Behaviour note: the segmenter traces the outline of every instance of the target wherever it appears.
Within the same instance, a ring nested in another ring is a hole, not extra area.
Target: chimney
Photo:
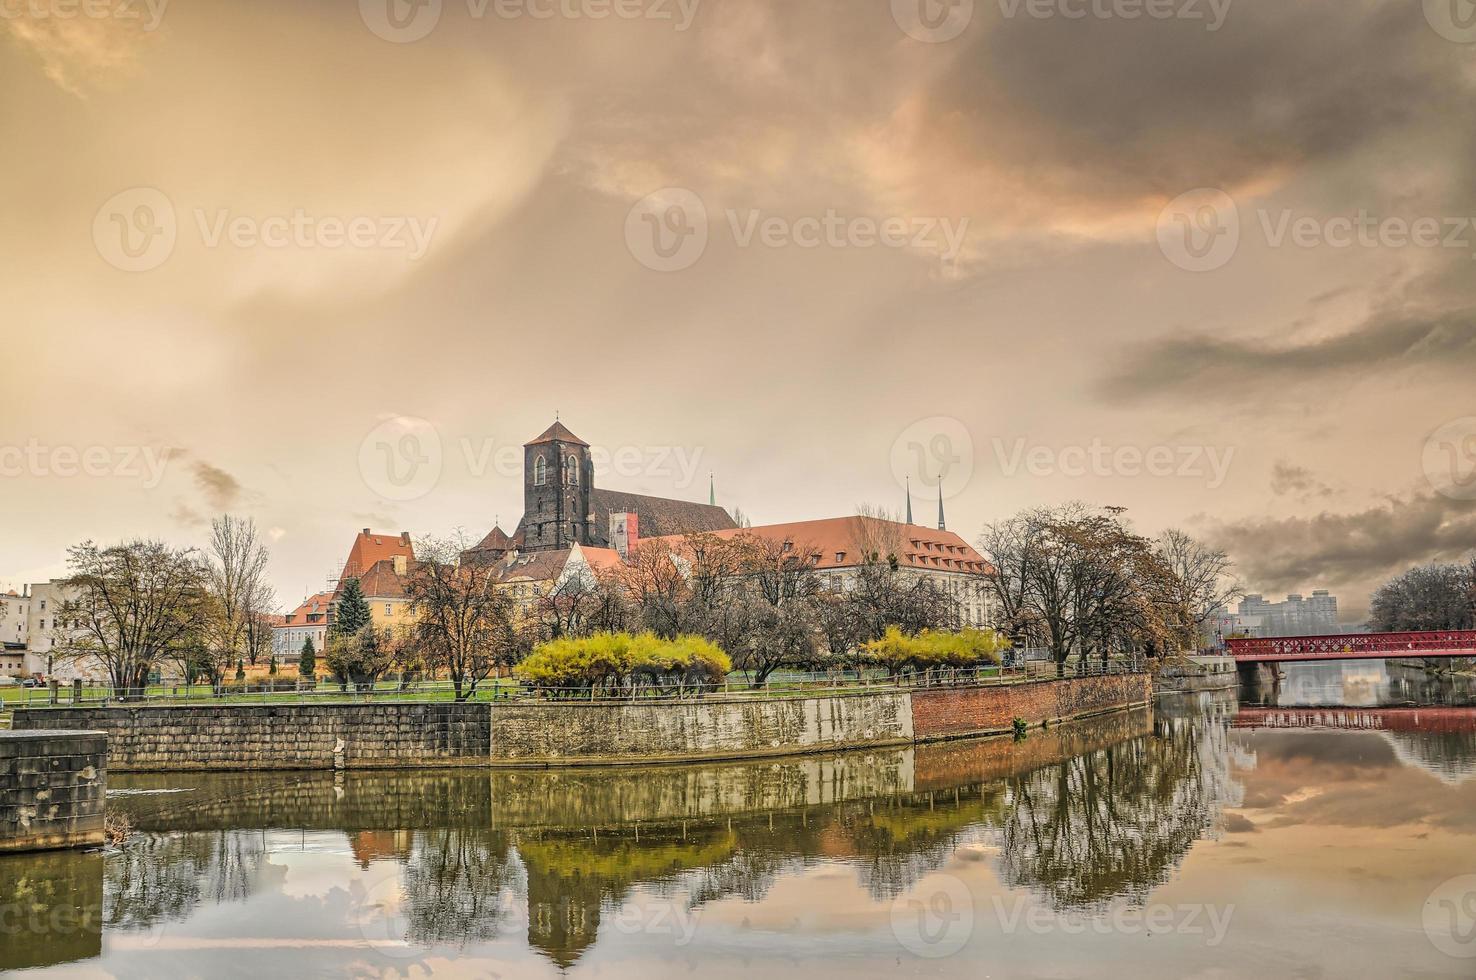
[[[409,532],[402,532],[400,536],[401,542],[407,546],[411,544],[411,540]]]
[[[365,537],[371,535],[371,529],[366,527],[367,528],[363,528],[362,533]]]
[[[407,558],[403,555],[395,555],[393,558],[393,566],[395,574],[400,577],[404,577],[407,573]]]
[[[612,548],[617,551],[623,562],[627,560],[639,541],[639,521],[637,513],[610,513],[609,540]]]

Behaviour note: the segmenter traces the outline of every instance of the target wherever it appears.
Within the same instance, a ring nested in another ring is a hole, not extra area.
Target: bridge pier
[[[1254,662],[1238,662],[1237,669],[1242,686],[1256,690],[1266,690],[1272,693],[1279,693],[1281,682],[1281,673],[1276,663]]]

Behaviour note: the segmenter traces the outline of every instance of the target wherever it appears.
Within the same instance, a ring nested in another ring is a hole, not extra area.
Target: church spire
[[[910,475],[906,477],[906,524],[911,525],[914,523],[910,489]]]
[[[943,494],[941,483],[941,478],[940,478],[938,490],[938,529],[941,531],[947,531],[944,510]]]
[[[710,471],[709,478],[709,506],[716,506],[715,493],[715,479],[714,474]]]

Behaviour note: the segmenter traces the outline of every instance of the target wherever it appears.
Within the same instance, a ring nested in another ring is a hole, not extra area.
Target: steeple
[[[910,490],[910,475],[906,477],[906,524],[911,525],[914,523]]]
[[[710,482],[709,491],[709,506],[716,506],[715,493],[715,479],[713,473],[710,472],[709,478]]]
[[[941,531],[947,531],[944,511],[943,494],[940,478],[938,490],[938,529]]]

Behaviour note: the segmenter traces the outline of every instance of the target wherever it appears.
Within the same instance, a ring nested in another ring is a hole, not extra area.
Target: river
[[[0,858],[0,968],[39,977],[383,976],[721,978],[996,977],[1470,977],[1476,974],[1476,697],[1471,682],[1370,662],[1287,667],[1279,689],[1164,697],[1153,709],[1007,738],[771,762],[623,770],[221,775],[109,775],[109,808],[130,814],[137,833],[118,850]]]

